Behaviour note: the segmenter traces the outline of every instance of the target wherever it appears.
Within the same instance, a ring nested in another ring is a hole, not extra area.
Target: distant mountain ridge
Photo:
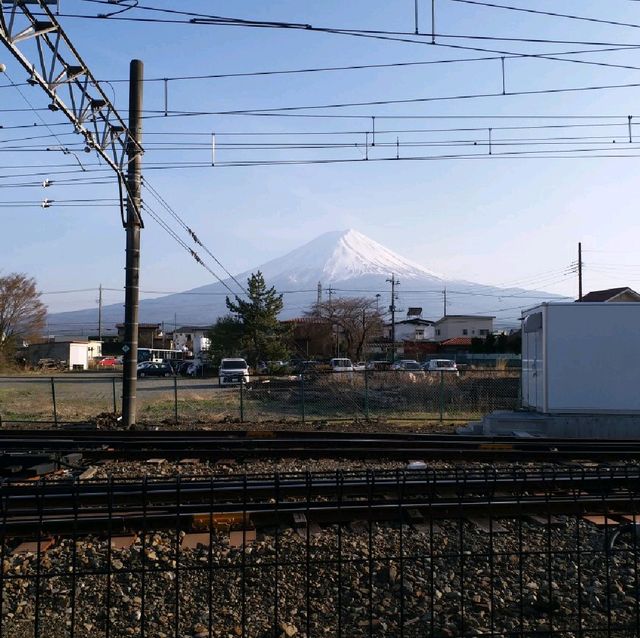
[[[497,316],[496,324],[505,323],[517,324],[518,306],[531,306],[540,301],[559,297],[549,293],[512,288],[507,289],[461,280],[449,279],[401,256],[361,233],[352,230],[328,232],[282,256],[235,276],[243,284],[252,273],[261,270],[268,284],[284,294],[284,309],[280,317],[284,319],[300,316],[316,301],[318,282],[325,291],[330,287],[336,296],[369,296],[377,299],[381,310],[390,305],[390,287],[386,280],[393,274],[400,282],[396,306],[399,310],[398,318],[402,318],[402,310],[412,306],[423,307],[423,318],[438,319],[443,315],[443,291],[447,288],[447,309],[450,314],[489,314]],[[140,322],[186,325],[208,325],[227,313],[225,298],[229,293],[223,284],[217,282],[186,291],[140,302]],[[97,324],[97,307],[82,310],[50,314],[50,321],[67,332],[72,328],[96,329]],[[103,306],[103,325],[108,328],[123,320],[123,307],[121,303]],[[224,281],[233,291],[239,288],[230,278]]]

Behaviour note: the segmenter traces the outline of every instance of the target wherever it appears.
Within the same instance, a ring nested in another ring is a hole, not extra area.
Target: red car
[[[104,357],[106,358],[100,360],[97,365],[100,367],[108,367],[115,366],[119,363],[118,362],[115,357]]]

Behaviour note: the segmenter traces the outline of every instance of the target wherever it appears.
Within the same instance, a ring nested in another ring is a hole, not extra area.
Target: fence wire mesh
[[[410,420],[463,421],[478,418],[496,409],[516,409],[519,405],[520,372],[516,370],[477,369],[456,373],[411,373],[400,371],[368,371],[348,373],[314,373],[286,376],[253,376],[248,384],[220,388],[216,379],[171,377],[138,380],[138,420],[142,423],[199,423],[233,421],[283,421],[398,419]],[[3,422],[50,422],[63,423],[87,421],[102,413],[118,413],[121,405],[122,382],[120,377],[70,375],[50,377],[5,377],[0,379],[0,416]]]
[[[589,517],[578,506],[585,493],[577,484],[570,507],[565,495],[549,488],[532,500],[518,487],[508,497],[493,494],[491,487],[466,489],[464,473],[457,472],[458,484],[445,509],[436,489],[426,490],[419,501],[402,493],[407,474],[396,472],[396,488],[384,499],[374,494],[377,477],[370,471],[364,479],[371,490],[357,499],[357,512],[342,473],[334,474],[324,498],[312,495],[313,476],[301,473],[296,479],[304,488],[295,499],[284,488],[291,477],[272,475],[269,499],[258,499],[250,491],[251,477],[236,477],[236,498],[225,496],[224,482],[212,477],[198,486],[197,508],[188,478],[161,483],[162,499],[157,498],[155,480],[121,482],[9,484],[0,484],[2,573],[0,577],[0,635],[7,638],[134,636],[248,636],[259,638],[287,636],[388,636],[441,638],[538,636],[631,638],[640,632],[637,483],[615,493],[626,500],[623,508],[613,512],[606,502],[612,493],[603,483],[601,492],[591,486]],[[31,517],[32,525],[28,535],[23,524]],[[59,522],[66,517],[67,525],[63,532]],[[29,492],[32,501],[18,500]]]
[[[322,420],[385,419],[465,421],[482,416],[496,409],[516,409],[520,402],[519,396],[520,376],[519,371],[499,371],[492,369],[467,371],[459,375],[444,372],[434,373],[410,373],[399,371],[339,373],[314,373],[296,376],[274,376],[256,377],[242,389],[243,419],[250,421],[293,419],[305,421]]]

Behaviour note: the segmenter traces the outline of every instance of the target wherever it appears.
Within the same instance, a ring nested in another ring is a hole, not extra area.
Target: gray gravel
[[[632,544],[620,544],[614,555],[602,553],[604,532],[583,522],[570,519],[550,529],[529,522],[501,521],[507,532],[490,536],[470,523],[442,522],[432,531],[419,532],[406,526],[372,524],[370,540],[368,524],[328,527],[308,540],[289,528],[267,530],[257,542],[242,549],[229,547],[226,534],[212,533],[212,547],[177,551],[175,533],[139,535],[131,549],[111,551],[109,570],[107,540],[87,537],[77,544],[74,572],[72,539],[65,539],[42,556],[39,569],[35,555],[7,556],[4,563],[3,635],[11,638],[34,635],[35,580],[24,579],[40,571],[39,599],[41,636],[69,636],[73,617],[75,636],[104,636],[108,617],[111,636],[138,636],[143,618],[148,636],[208,637],[210,621],[213,636],[272,636],[271,629],[277,627],[276,636],[307,636],[307,619],[313,636],[337,635],[338,625],[345,636],[398,636],[402,622],[404,636],[521,635],[525,631],[547,636],[553,623],[554,635],[578,636],[578,617],[582,617],[583,636],[633,636],[637,611],[635,558]],[[596,627],[606,628],[608,622],[614,628],[610,634],[597,634]],[[71,600],[75,586],[75,609]]]
[[[227,531],[210,532],[211,547],[180,549],[184,532],[138,533],[130,549],[109,549],[107,536],[61,539],[39,559],[36,554],[10,555],[14,540],[5,548],[2,584],[2,637],[21,638],[35,635],[37,597],[39,636],[96,638],[108,636],[140,636],[143,623],[146,636],[190,638],[225,637],[393,636],[447,638],[486,635],[508,638],[528,636],[591,638],[638,636],[639,543],[628,537],[618,542],[614,554],[604,552],[607,533],[611,532],[574,517],[562,517],[552,527],[526,519],[499,520],[505,532],[488,532],[470,521],[444,521],[420,530],[406,524],[357,522],[323,527],[317,534],[297,533],[285,519],[280,527],[258,530],[258,539],[243,549],[230,545]],[[406,462],[333,459],[283,459],[209,463],[177,463],[107,462],[96,465],[95,478],[224,474],[405,468]],[[429,467],[452,468],[452,463],[440,462]]]

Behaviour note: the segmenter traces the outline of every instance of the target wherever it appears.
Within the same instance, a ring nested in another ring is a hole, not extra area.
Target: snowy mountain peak
[[[270,261],[261,268],[267,280],[285,277],[292,283],[307,283],[341,281],[364,275],[395,275],[411,279],[417,278],[442,279],[439,275],[393,252],[372,239],[353,229],[328,232],[280,258]]]
[[[281,257],[256,267],[235,277],[241,282],[259,270],[265,275],[266,282],[284,295],[285,306],[281,318],[301,317],[316,302],[318,281],[323,288],[334,287],[337,296],[365,295],[372,299],[383,295],[382,308],[386,305],[390,294],[389,277],[393,273],[401,282],[397,303],[399,307],[421,307],[425,318],[438,319],[442,312],[440,292],[445,288],[449,289],[448,307],[457,314],[495,314],[503,325],[516,325],[519,316],[518,303],[522,306],[533,305],[534,300],[551,300],[554,295],[520,289],[504,289],[461,280],[446,280],[423,267],[404,258],[355,230],[328,232]],[[228,312],[225,303],[226,290],[223,283],[211,283],[185,292],[140,301],[141,320],[147,322],[173,322],[177,310],[184,324],[207,325]],[[87,330],[94,330],[97,320],[97,308],[88,309],[50,315],[49,320],[59,325],[68,324],[74,331],[85,325]],[[119,303],[103,306],[102,322],[106,325],[122,321],[123,306]],[[227,281],[232,288],[236,282]]]

